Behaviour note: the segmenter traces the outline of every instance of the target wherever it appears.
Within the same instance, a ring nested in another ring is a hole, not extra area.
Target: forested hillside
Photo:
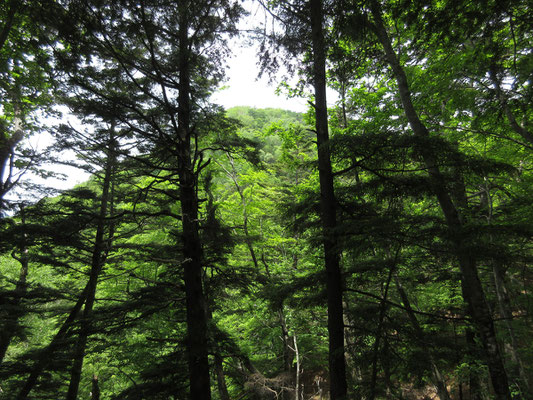
[[[532,239],[533,231],[533,14],[526,0],[452,1],[306,0],[247,2],[267,23],[242,28],[247,14],[241,2],[228,0],[83,0],[5,0],[0,7],[0,399],[213,399],[354,400],[395,399],[486,400],[533,399]],[[223,82],[233,39],[244,37],[258,45],[261,72],[276,78],[280,67],[295,79],[280,83],[280,92],[309,99],[307,113],[242,106],[226,109],[211,102],[211,95]],[[90,173],[88,181],[60,192],[42,183],[64,172],[63,164]],[[48,150],[34,144],[46,132],[55,140]],[[327,100],[328,89],[337,92],[335,104]]]

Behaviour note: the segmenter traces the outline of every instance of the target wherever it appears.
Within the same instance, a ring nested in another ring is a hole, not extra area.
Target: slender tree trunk
[[[420,343],[427,358],[428,369],[431,371],[435,387],[440,400],[450,400],[450,398],[445,381],[436,363],[431,349],[426,340],[425,335],[412,308],[408,297],[397,276],[396,275],[395,280],[397,289],[403,304],[407,311],[410,320],[413,327],[419,343]]]
[[[21,310],[21,301],[27,290],[27,282],[28,268],[29,264],[28,260],[25,234],[23,234],[20,250],[20,256],[16,256],[13,252],[13,256],[20,264],[20,268],[19,277],[13,292],[13,299],[6,316],[7,329],[3,329],[0,333],[0,365],[1,365],[13,337],[15,329],[19,326],[19,320],[23,314]],[[21,223],[25,224],[24,208],[21,208]]]
[[[495,67],[491,67],[489,71],[489,75],[494,85],[496,93],[497,98],[508,120],[510,127],[531,145],[533,144],[533,133],[528,130],[523,126],[519,124],[515,117],[501,88],[501,85],[496,72]]]
[[[8,132],[0,131],[0,213],[4,210],[5,206],[3,198],[13,187],[14,161],[14,154],[16,146],[21,142],[24,137],[23,124],[23,117],[21,108],[18,103],[19,99],[17,98],[13,98],[12,103],[14,111],[13,120],[13,132],[10,136]]]
[[[93,375],[91,389],[91,400],[100,400],[100,392],[98,379],[97,375]]]
[[[91,321],[98,280],[104,260],[104,253],[106,246],[106,242],[105,233],[107,225],[105,219],[108,214],[108,205],[110,201],[110,190],[115,161],[114,136],[111,128],[102,192],[96,233],[92,255],[91,267],[85,304],[81,321],[80,331],[74,351],[74,359],[71,371],[70,381],[66,399],[69,400],[76,400],[80,381],[87,342],[91,329],[92,323]]]
[[[517,351],[518,347],[515,331],[512,322],[513,318],[509,296],[505,283],[503,270],[498,260],[494,260],[492,265],[493,269],[493,278],[496,291],[499,309],[508,332],[509,344],[511,359],[517,370],[521,381],[522,391],[523,393],[527,393],[527,398],[531,398],[531,392],[529,380],[524,368],[522,361]]]
[[[64,322],[48,346],[40,355],[23,387],[16,398],[18,400],[25,400],[37,382],[39,377],[50,361],[54,353],[59,347],[63,345],[69,331],[77,317],[86,299],[89,288],[89,283],[88,283],[81,293],[77,301]]]
[[[469,400],[483,400],[482,392],[482,388],[481,381],[477,366],[471,361],[470,361],[469,377]],[[475,340],[475,334],[473,330],[467,327],[465,334],[465,338],[467,351],[469,358],[472,360],[478,359],[477,353],[478,347]]]
[[[507,376],[496,338],[493,320],[489,307],[486,301],[483,288],[479,277],[475,259],[469,252],[465,245],[467,239],[464,235],[462,223],[457,209],[453,203],[444,183],[444,179],[429,148],[419,145],[416,149],[423,158],[432,182],[432,187],[445,217],[454,252],[459,264],[463,283],[463,297],[470,306],[473,320],[482,340],[493,387],[498,400],[511,400]],[[429,132],[420,119],[412,103],[409,87],[405,73],[393,49],[382,20],[381,11],[378,3],[374,0],[371,4],[371,9],[374,20],[374,30],[385,51],[385,54],[397,81],[400,96],[405,114],[414,133],[418,138],[425,139],[429,138]]]
[[[336,204],[334,192],[334,183],[330,157],[326,89],[326,77],[324,27],[323,5],[321,0],[310,0],[312,38],[313,60],[313,82],[315,93],[315,108],[320,190],[321,215],[325,264],[328,305],[329,362],[330,392],[331,400],[347,399],[347,387],[344,348],[344,331],[342,297],[343,287],[339,253],[335,230],[337,225],[336,218]]]
[[[211,398],[208,352],[206,305],[202,281],[203,259],[203,250],[200,242],[198,220],[197,177],[194,170],[191,153],[191,81],[189,60],[188,13],[187,2],[179,2],[179,29],[178,33],[179,43],[179,60],[178,131],[178,165],[179,185],[182,220],[182,239],[184,260],[183,265],[186,302],[187,345],[191,400],[207,400]]]
[[[294,351],[291,345],[291,340],[286,323],[285,316],[283,310],[283,304],[281,304],[278,309],[278,318],[280,326],[282,342],[283,344],[283,371],[289,375],[291,370],[294,357]],[[287,400],[290,398],[288,393],[286,390],[282,390],[280,400]]]
[[[8,11],[2,28],[0,31],[0,49],[1,51],[8,38],[14,22],[15,16],[18,10],[23,3],[18,0],[9,0],[8,7]]]
[[[296,360],[295,382],[295,400],[300,400],[300,375],[301,371],[300,360],[300,356],[298,347],[297,338],[296,334],[294,334],[293,339],[294,348],[294,352]]]
[[[285,316],[283,310],[283,305],[278,310],[278,316],[281,332],[283,344],[283,368],[285,372],[290,372],[294,358],[294,351],[291,347],[291,338],[289,335],[288,329],[286,323]]]
[[[390,349],[389,340],[387,335],[384,336],[383,353],[383,357],[382,355],[383,362],[384,378],[384,382],[386,390],[386,398],[392,398],[391,371],[391,364]]]
[[[380,344],[383,328],[383,323],[386,315],[387,307],[387,300],[390,284],[396,265],[391,265],[389,271],[387,281],[385,285],[385,289],[382,300],[380,306],[379,319],[378,323],[377,332],[375,336],[375,341],[373,350],[372,369],[372,374],[371,378],[369,400],[374,400],[376,393],[377,380],[378,364],[378,359]]]
[[[225,379],[225,376],[223,366],[223,360],[218,351],[215,352],[214,359],[214,366],[217,382],[217,386],[220,400],[230,400],[230,398]]]

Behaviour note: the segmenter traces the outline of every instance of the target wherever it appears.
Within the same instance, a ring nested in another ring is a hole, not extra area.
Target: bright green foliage
[[[10,207],[4,199],[5,195],[18,184],[20,184],[22,176],[29,171],[39,173],[38,165],[42,156],[23,141],[43,128],[39,117],[49,114],[53,104],[52,91],[54,83],[54,77],[51,61],[50,35],[40,27],[40,22],[44,15],[41,2],[10,0],[0,4],[0,88],[0,209],[3,213]],[[29,187],[37,188],[28,182]]]
[[[533,352],[531,339],[532,184],[531,6],[523,0],[473,2],[400,0],[381,2],[384,24],[406,76],[414,109],[429,132],[428,137],[414,136],[394,77],[375,33],[375,20],[366,1],[326,2],[329,86],[339,93],[338,103],[329,110],[329,129],[338,225],[335,229],[342,268],[346,353],[350,399],[435,398],[438,370],[452,400],[492,395],[482,344],[464,297],[464,284],[448,226],[420,148],[433,155],[445,189],[461,214],[463,246],[476,263],[514,399],[531,399]],[[172,126],[179,104],[178,50],[169,26],[177,27],[173,8],[163,13],[156,2],[66,2],[58,2],[72,19],[72,27],[51,24],[64,42],[56,47],[60,70],[69,78],[62,81],[62,100],[85,124],[87,130],[62,127],[57,131],[61,147],[76,150],[92,178],[75,189],[26,207],[0,223],[0,324],[14,329],[0,372],[0,399],[14,399],[43,353],[49,360],[29,398],[60,399],[69,384],[72,351],[81,326],[79,314],[53,351],[44,354],[79,299],[88,279],[102,193],[105,159],[116,155],[111,208],[105,220],[107,238],[78,396],[90,399],[96,375],[102,399],[185,399],[188,395],[187,333],[180,193],[178,132]],[[305,115],[282,110],[236,107],[226,111],[207,102],[210,90],[224,75],[218,63],[226,53],[223,41],[211,48],[204,39],[216,39],[208,24],[222,22],[214,16],[194,19],[192,74],[192,153],[203,259],[202,276],[208,331],[208,349],[213,399],[295,399],[296,381],[303,400],[327,391],[328,368],[327,314],[320,216],[320,197],[312,107]],[[30,27],[40,3],[6,2],[0,6],[3,33],[13,9],[12,25],[0,50],[1,130],[6,144],[13,136],[18,117],[26,134],[36,129],[35,112],[51,100],[47,47]],[[293,41],[310,33],[301,25],[285,39],[292,59],[285,60],[306,75],[310,59],[305,43]],[[227,27],[233,34],[240,7],[219,1],[230,17]],[[296,17],[306,2],[274,2]],[[17,291],[25,259],[29,264],[24,291]],[[264,67],[279,65],[265,46]],[[111,131],[117,136],[115,145],[107,140]],[[197,18],[207,3],[197,3]]]

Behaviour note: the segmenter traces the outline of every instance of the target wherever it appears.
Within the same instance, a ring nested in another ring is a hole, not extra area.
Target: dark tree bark
[[[412,325],[418,340],[426,356],[427,367],[431,372],[436,390],[440,400],[450,400],[450,396],[448,392],[446,384],[442,375],[436,363],[431,349],[426,340],[425,335],[412,308],[408,297],[397,276],[395,277],[395,281],[397,289],[403,304],[405,307],[410,321]]]
[[[493,387],[498,400],[511,400],[507,376],[496,338],[493,319],[489,308],[479,276],[475,258],[469,252],[465,245],[466,241],[460,214],[446,188],[443,177],[439,169],[431,150],[418,145],[416,149],[423,159],[432,182],[432,189],[439,203],[445,218],[453,250],[459,264],[463,285],[463,297],[470,306],[472,317],[483,344]],[[378,39],[383,46],[387,60],[396,79],[403,108],[412,130],[416,137],[423,139],[429,138],[429,131],[420,119],[413,105],[406,75],[392,46],[389,37],[382,20],[381,11],[378,3],[374,0],[371,4],[371,11],[374,18],[374,30]]]
[[[396,266],[395,265],[391,265],[388,276],[383,295],[383,300],[381,301],[380,308],[378,325],[377,330],[375,337],[375,341],[373,350],[372,369],[370,388],[369,400],[374,400],[376,396],[376,390],[378,367],[378,358],[381,338],[383,334],[383,325],[386,314],[387,308],[387,299],[391,280]]]
[[[330,386],[330,395],[332,400],[346,399],[347,393],[347,388],[344,346],[344,330],[342,296],[343,288],[339,254],[335,230],[337,225],[333,175],[330,156],[326,91],[326,79],[324,25],[323,5],[321,0],[310,0],[313,61],[313,83],[315,94],[315,109],[320,189],[321,219],[322,223],[328,305],[329,362]]]
[[[98,378],[96,375],[93,375],[91,389],[91,400],[100,400],[100,391],[99,387]]]
[[[13,299],[7,312],[6,321],[9,326],[0,333],[0,365],[1,365],[14,334],[15,330],[19,325],[19,319],[22,317],[23,313],[20,307],[22,299],[26,293],[27,289],[28,261],[25,235],[24,237],[23,235],[20,250],[20,254],[18,257],[14,251],[12,255],[20,264],[19,280],[18,278],[13,294]],[[23,225],[25,222],[24,209],[21,207],[21,221]]]
[[[188,28],[189,30],[187,2],[179,2],[179,69],[178,142],[179,149],[178,164],[179,186],[182,220],[182,231],[184,280],[186,297],[187,344],[190,385],[190,396],[192,400],[207,400],[211,399],[208,353],[206,306],[202,282],[203,258],[203,251],[199,235],[198,215],[197,179],[194,169],[191,152],[191,138],[192,134],[191,119],[191,79]]]
[[[14,110],[13,123],[13,131],[10,136],[9,131],[4,131],[0,125],[0,209],[0,213],[5,209],[4,197],[14,186],[17,180],[13,181],[15,148],[21,142],[24,137],[22,114],[22,112],[18,103],[19,99],[17,98],[11,98]]]
[[[32,370],[23,387],[16,398],[18,400],[25,400],[37,382],[39,377],[50,361],[54,352],[62,345],[79,313],[86,299],[89,287],[89,283],[88,283],[81,293],[77,301],[70,312],[68,316],[48,346],[41,354],[38,360],[32,369]]]
[[[8,39],[8,38],[14,22],[16,14],[21,6],[21,2],[18,0],[9,0],[7,14],[5,18],[4,23],[0,32],[0,51]]]
[[[530,383],[521,358],[518,352],[518,343],[514,327],[513,326],[513,316],[511,304],[508,291],[505,284],[504,273],[503,268],[500,264],[499,260],[494,260],[492,268],[494,285],[496,290],[498,305],[506,327],[508,332],[509,350],[512,362],[514,367],[517,371],[515,371],[516,375],[520,377],[521,382],[520,383],[522,393],[527,393],[528,399],[532,396]]]
[[[217,382],[217,386],[220,400],[230,400],[230,398],[226,383],[225,376],[223,368],[223,360],[218,351],[214,356],[214,365]]]
[[[74,351],[74,357],[66,400],[76,400],[80,381],[87,342],[91,329],[91,322],[98,280],[104,261],[104,253],[106,249],[107,241],[105,237],[106,231],[106,223],[105,219],[108,214],[108,205],[110,202],[110,190],[115,158],[114,149],[114,136],[111,131],[107,157],[98,218],[91,263],[91,268],[83,313],[81,320],[80,332],[78,338]]]

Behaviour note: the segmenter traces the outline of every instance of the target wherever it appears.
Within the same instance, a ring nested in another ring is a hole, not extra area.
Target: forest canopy
[[[532,239],[533,231],[533,16],[529,1],[281,0],[253,2],[265,22],[250,18],[243,2],[230,0],[5,0],[0,8],[0,399],[213,399],[354,400],[395,399],[486,400],[533,399]],[[225,109],[210,97],[224,82],[236,39],[256,44],[259,70],[277,80],[282,69],[291,78],[278,83],[280,92],[309,101],[306,113],[242,106]],[[67,190],[56,190],[46,184],[64,172],[63,165],[80,169],[90,178]],[[54,138],[48,149],[33,145],[46,133]]]

